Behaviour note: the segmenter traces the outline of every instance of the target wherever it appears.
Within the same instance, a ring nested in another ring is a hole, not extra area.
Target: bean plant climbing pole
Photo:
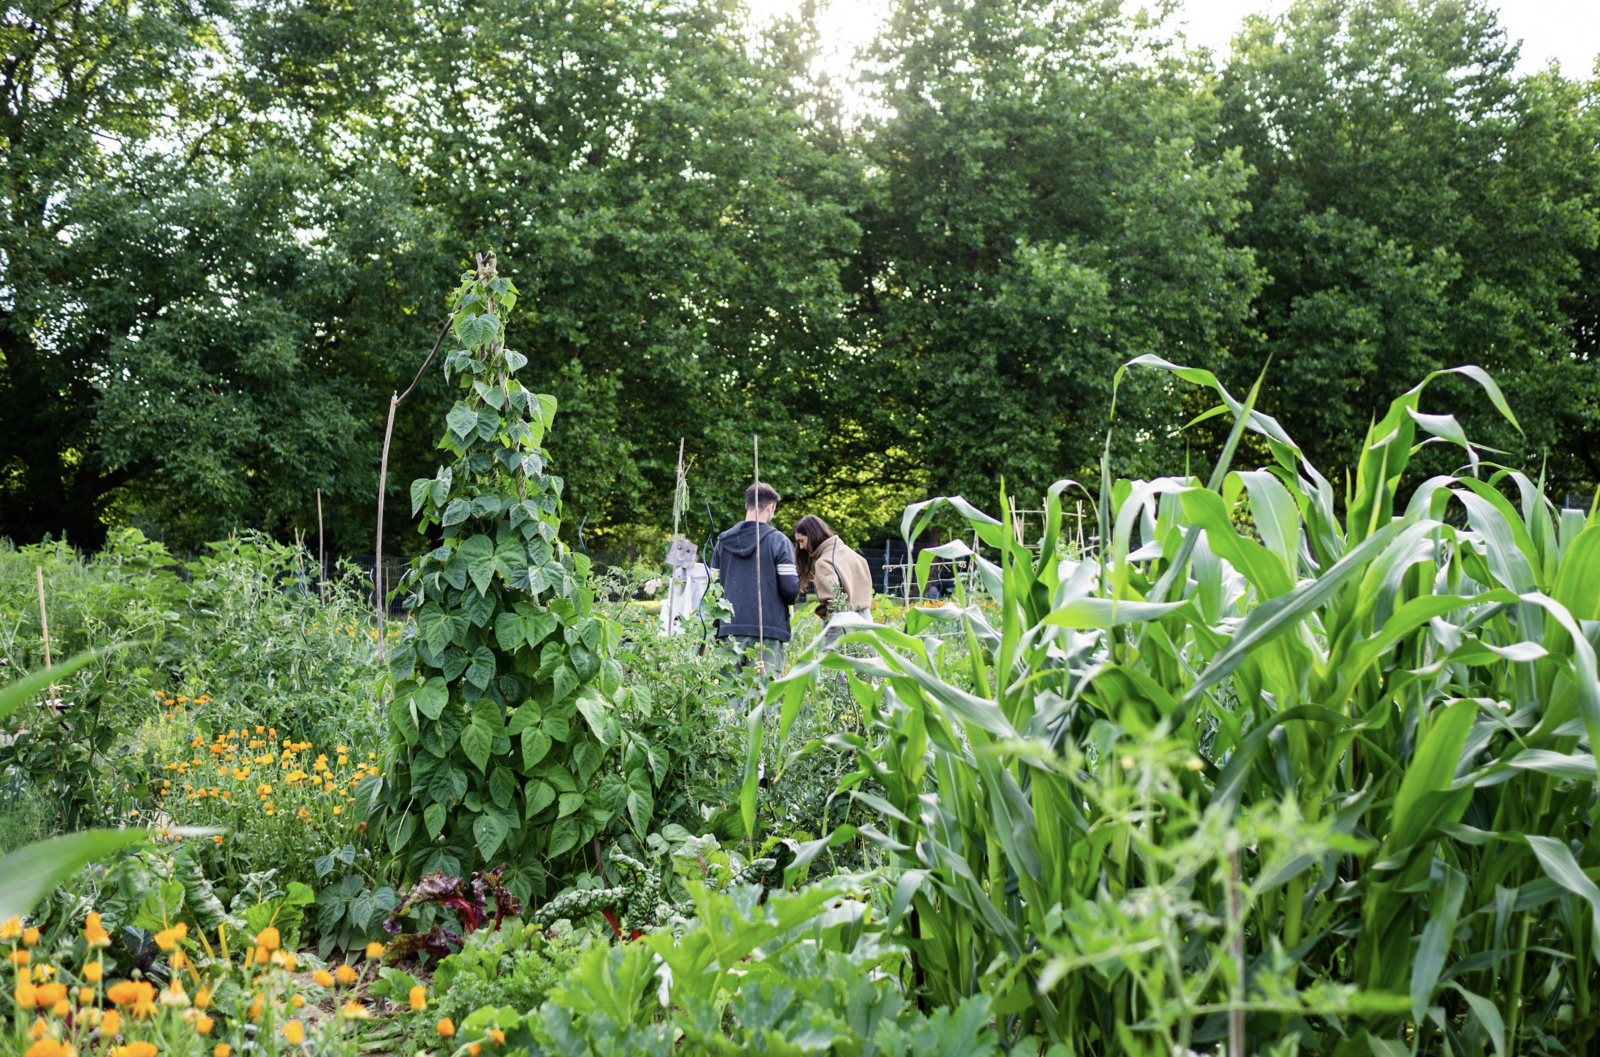
[[[558,407],[554,396],[533,393],[514,378],[528,358],[504,346],[505,319],[517,302],[516,288],[487,253],[456,291],[450,329],[460,347],[447,353],[443,370],[465,390],[448,414],[439,447],[454,458],[433,477],[415,480],[410,493],[419,531],[436,533],[440,544],[413,562],[403,584],[414,619],[392,657],[391,751],[374,807],[391,851],[406,858],[408,876],[463,874],[480,866],[506,865],[505,884],[522,899],[543,892],[547,868],[619,823],[645,835],[665,760],[621,721],[630,692],[621,686],[621,668],[610,656],[621,630],[594,610],[587,557],[566,549],[559,540],[562,479],[549,473],[543,442]]]

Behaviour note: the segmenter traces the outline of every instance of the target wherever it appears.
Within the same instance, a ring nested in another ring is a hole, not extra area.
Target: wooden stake
[[[373,581],[376,595],[375,603],[380,651],[385,667],[387,667],[386,647],[384,638],[385,606],[381,571],[387,464],[395,414],[399,401],[399,395],[392,392],[380,466],[380,480],[377,503],[377,522]]]
[[[681,510],[681,502],[684,480],[684,438],[680,437],[680,447],[678,459],[677,474],[675,484],[673,541],[678,540]]]
[[[764,628],[761,555],[760,550],[760,541],[761,537],[759,516],[761,504],[759,469],[759,437],[753,434],[753,470],[756,493],[755,504],[756,519],[755,524],[755,551],[757,579],[758,625],[758,647],[757,670],[758,674],[765,674]]]
[[[49,634],[42,566],[36,566],[36,578],[43,644],[45,664],[46,669],[53,667]],[[50,705],[53,710],[59,710],[55,684],[50,685]]]
[[[318,522],[318,539],[319,573],[318,579],[319,601],[325,603],[324,579],[325,567],[322,500],[319,487],[316,491]]]
[[[1242,883],[1239,851],[1234,849],[1228,852],[1229,876],[1228,894],[1232,935],[1230,942],[1230,954],[1234,963],[1235,977],[1231,989],[1228,1018],[1229,1057],[1245,1057],[1245,1012],[1244,1008],[1246,968],[1244,962],[1244,936]]]

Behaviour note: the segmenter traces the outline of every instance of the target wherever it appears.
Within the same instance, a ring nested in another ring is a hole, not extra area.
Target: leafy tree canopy
[[[50,533],[96,547],[108,524],[132,521],[181,548],[246,525],[288,536],[315,528],[319,489],[334,552],[371,551],[375,480],[389,396],[410,384],[448,313],[440,293],[477,250],[498,251],[532,309],[511,318],[505,340],[564,409],[551,467],[566,478],[564,539],[608,547],[650,544],[669,522],[678,438],[693,458],[690,534],[704,532],[703,498],[723,525],[738,516],[753,434],[761,435],[763,477],[859,542],[926,492],[989,494],[1001,473],[1024,495],[1061,476],[1095,479],[1114,366],[1144,352],[1211,369],[1242,391],[1271,358],[1261,402],[1334,474],[1399,387],[1435,367],[1480,362],[1503,381],[1527,434],[1461,403],[1468,434],[1580,492],[1600,479],[1596,379],[1600,81],[1515,73],[1516,53],[1483,0],[1324,0],[1247,22],[1221,65],[1187,50],[1160,13],[1046,0],[899,0],[862,68],[872,106],[851,116],[819,70],[813,8],[757,33],[733,0],[673,6],[634,0],[479,1],[202,0],[134,5],[72,0],[19,6],[5,23],[0,207],[0,534],[23,542]],[[1217,419],[1178,431],[1207,405],[1141,371],[1119,393],[1118,473],[1218,447]],[[396,415],[389,497],[437,468],[436,425],[455,399],[436,364]],[[385,550],[437,544],[393,532]]]

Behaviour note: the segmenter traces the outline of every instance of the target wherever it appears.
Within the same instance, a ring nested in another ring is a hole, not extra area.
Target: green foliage
[[[974,558],[999,620],[967,602],[909,613],[904,631],[851,617],[845,641],[870,648],[868,657],[809,650],[768,694],[783,739],[820,672],[843,669],[874,721],[868,736],[838,735],[860,762],[837,790],[878,811],[883,824],[858,829],[898,867],[887,892],[889,934],[908,947],[921,993],[940,1006],[988,995],[1013,1038],[1072,1043],[1085,1053],[1166,1052],[1226,1038],[1230,1011],[1244,1011],[1251,1047],[1271,1036],[1350,1053],[1410,1038],[1416,1053],[1480,1052],[1501,1034],[1529,1052],[1547,1052],[1554,1038],[1581,1044],[1600,1028],[1591,996],[1599,978],[1592,937],[1594,756],[1585,748],[1600,728],[1595,652],[1581,623],[1597,613],[1590,552],[1600,532],[1580,511],[1555,512],[1536,483],[1519,474],[1432,479],[1403,503],[1397,492],[1424,433],[1465,442],[1456,420],[1420,410],[1428,376],[1372,426],[1340,519],[1327,483],[1275,420],[1232,398],[1211,374],[1148,357],[1136,361],[1220,395],[1236,426],[1208,486],[1194,476],[1105,484],[1100,498],[1100,554],[1081,561],[1061,550],[1061,481],[1046,495],[1047,522],[1029,550],[1006,525],[958,498],[910,507],[903,522],[909,539],[947,502],[998,559]],[[1245,429],[1274,455],[1268,468],[1234,472],[1228,461]],[[1478,368],[1457,368],[1509,423],[1517,425],[1495,383]],[[835,833],[802,847],[800,865],[846,834]],[[1245,507],[1255,523],[1252,538],[1235,530],[1232,511]],[[932,632],[943,628],[967,640],[963,657]]]
[[[459,1025],[466,1023],[473,1012],[482,1007],[508,1007],[526,1012],[540,1008],[554,987],[567,977],[592,942],[587,934],[550,938],[531,928],[519,927],[514,921],[502,925],[500,930],[480,930],[468,936],[462,950],[443,959],[435,970],[432,985],[437,998],[429,1012],[430,1019],[423,1029],[431,1034],[434,1018],[447,1017]],[[404,1001],[406,990],[396,989],[395,1001]]]
[[[1464,392],[1438,395],[1479,440],[1513,450],[1549,451],[1553,471],[1566,482],[1593,478],[1596,423],[1573,399],[1598,384],[1592,365],[1566,351],[1584,340],[1594,317],[1573,302],[1594,276],[1596,162],[1591,150],[1593,84],[1586,88],[1549,72],[1518,78],[1516,41],[1508,40],[1491,4],[1362,0],[1342,4],[1294,3],[1276,18],[1247,18],[1215,89],[1223,128],[1205,153],[1220,160],[1236,156],[1251,172],[1235,243],[1250,248],[1272,279],[1255,302],[1264,341],[1250,361],[1270,353],[1277,415],[1314,463],[1336,481],[1358,452],[1366,422],[1411,380],[1467,354],[1493,372],[1525,413],[1526,441]],[[1419,470],[1450,473],[1452,453],[1442,449]]]
[[[890,113],[862,147],[876,169],[863,207],[863,248],[847,278],[858,309],[855,344],[877,353],[859,361],[859,375],[829,381],[849,388],[844,447],[834,451],[835,464],[910,486],[906,500],[946,491],[980,494],[1002,475],[1030,493],[1062,474],[1093,466],[1110,395],[1106,384],[1116,364],[1143,352],[1179,347],[1190,360],[1211,367],[1248,333],[1250,306],[1263,278],[1247,250],[1228,241],[1240,213],[1245,170],[1236,156],[1201,157],[1192,147],[1217,135],[1217,117],[1165,27],[1130,7],[985,0],[959,5],[898,2],[878,48],[882,103]],[[1141,417],[1150,435],[1137,451],[1120,452],[1119,464],[1144,473],[1172,460],[1172,429],[1181,407],[1157,386],[1143,386],[1123,397],[1123,415]]]
[[[906,952],[863,932],[867,907],[828,885],[765,897],[757,889],[740,886],[721,893],[692,883],[690,889],[697,916],[680,929],[681,935],[656,931],[638,943],[589,947],[538,1015],[523,1022],[556,1053],[573,1057],[623,1052],[670,1053],[674,1039],[685,1053],[814,1052],[950,1055],[994,1053],[997,1043],[986,999],[978,998],[927,1018],[910,1007],[897,981]]]
[[[613,652],[619,630],[594,608],[585,556],[568,553],[558,539],[562,479],[546,473],[547,452],[541,446],[556,409],[555,398],[530,392],[512,377],[528,360],[504,345],[504,318],[516,302],[515,286],[497,273],[492,253],[456,290],[452,330],[461,347],[445,354],[445,370],[459,377],[465,396],[451,409],[440,445],[455,461],[411,485],[412,507],[423,531],[438,525],[440,545],[415,561],[408,579],[413,620],[389,667],[396,680],[389,713],[393,751],[379,802],[389,850],[407,854],[407,875],[466,873],[477,864],[509,861],[506,883],[523,898],[544,890],[547,871],[615,822],[648,827],[661,769],[652,767],[648,746],[620,722],[627,697]]]

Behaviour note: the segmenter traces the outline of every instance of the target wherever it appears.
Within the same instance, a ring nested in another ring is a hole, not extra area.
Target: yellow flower
[[[313,974],[313,978],[318,985],[325,987],[331,987],[334,982],[333,975],[324,969],[318,969]]]
[[[421,985],[411,987],[408,993],[408,997],[410,1006],[413,1011],[421,1011],[426,1008],[426,988]]]
[[[25,966],[29,964],[30,958],[29,951],[25,949],[12,951],[9,956],[10,963],[17,966]]]
[[[168,929],[157,932],[154,937],[155,942],[160,949],[164,951],[169,951],[174,949],[178,941],[176,930],[172,929]]]
[[[356,972],[353,967],[348,964],[342,964],[335,969],[335,976],[338,981],[343,984],[352,984],[356,979]]]
[[[61,999],[54,1004],[51,1011],[54,1016],[64,1018],[70,1013],[71,1005],[67,999]]]
[[[281,944],[281,938],[279,930],[273,926],[267,926],[261,930],[257,937],[257,944],[269,950],[277,950]]]
[[[23,931],[22,937],[24,944],[29,947],[36,945],[40,939],[40,930],[37,928],[29,928]]]
[[[365,952],[368,959],[376,959],[380,957],[384,954],[385,948],[383,944],[378,942],[372,942],[367,945]]]
[[[95,992],[93,988],[85,986],[79,989],[78,1002],[81,1004],[87,1004],[92,1002],[95,997]]]
[[[204,1035],[209,1034],[214,1025],[214,1019],[208,1016],[200,1015],[195,1019],[194,1024],[196,1030],[199,1034]]]
[[[98,983],[102,980],[103,974],[103,966],[101,962],[97,960],[86,964],[83,970],[83,975],[85,979],[91,983]]]
[[[365,1007],[357,1000],[352,998],[345,1003],[339,1012],[340,1017],[347,1019],[369,1019],[370,1015]]]
[[[456,1028],[450,1018],[446,1017],[439,1020],[436,1026],[436,1030],[440,1036],[448,1038],[454,1036],[456,1032]]]
[[[121,1014],[114,1009],[104,1013],[100,1023],[100,1030],[103,1038],[109,1038],[115,1035],[120,1031],[121,1023]]]
[[[339,806],[334,806],[332,810],[333,815],[337,816],[342,813],[342,808]]]
[[[194,1004],[197,1008],[202,1009],[208,1008],[211,1003],[211,993],[209,987],[201,987],[196,993],[194,1000]]]
[[[292,1020],[285,1023],[282,1027],[283,1034],[290,1043],[297,1045],[303,1042],[305,1035],[303,1023],[297,1020]]]
[[[20,917],[14,916],[0,924],[0,940],[12,941],[18,938],[22,932]]]
[[[23,1009],[33,1009],[38,1003],[37,990],[33,984],[26,982],[19,984],[13,993],[17,1005]]]
[[[267,964],[271,955],[264,946],[256,946],[253,954],[254,960],[257,964]]]
[[[226,1043],[218,1043],[213,1050],[213,1057],[230,1057],[231,1052],[231,1046]]]
[[[224,837],[219,834],[213,836],[213,842],[219,845],[224,842]]]
[[[468,1052],[471,1057],[480,1057],[481,1051],[481,1045],[476,1042],[471,1042],[468,1047]]]
[[[505,1038],[504,1031],[497,1029],[489,1029],[488,1036],[493,1039],[497,1045],[503,1045]]]
[[[53,1006],[66,999],[68,989],[65,984],[58,983],[39,984],[36,988],[37,1006]]]
[[[296,1009],[304,1008],[305,1000],[301,994],[294,994],[291,999],[291,1005]]]
[[[174,1008],[187,1008],[190,1004],[190,1000],[182,985],[181,980],[178,976],[174,975],[171,981],[170,987],[161,993],[160,1001],[163,1006]]]
[[[181,969],[186,963],[186,956],[181,949],[173,952],[170,962],[174,969]]]

